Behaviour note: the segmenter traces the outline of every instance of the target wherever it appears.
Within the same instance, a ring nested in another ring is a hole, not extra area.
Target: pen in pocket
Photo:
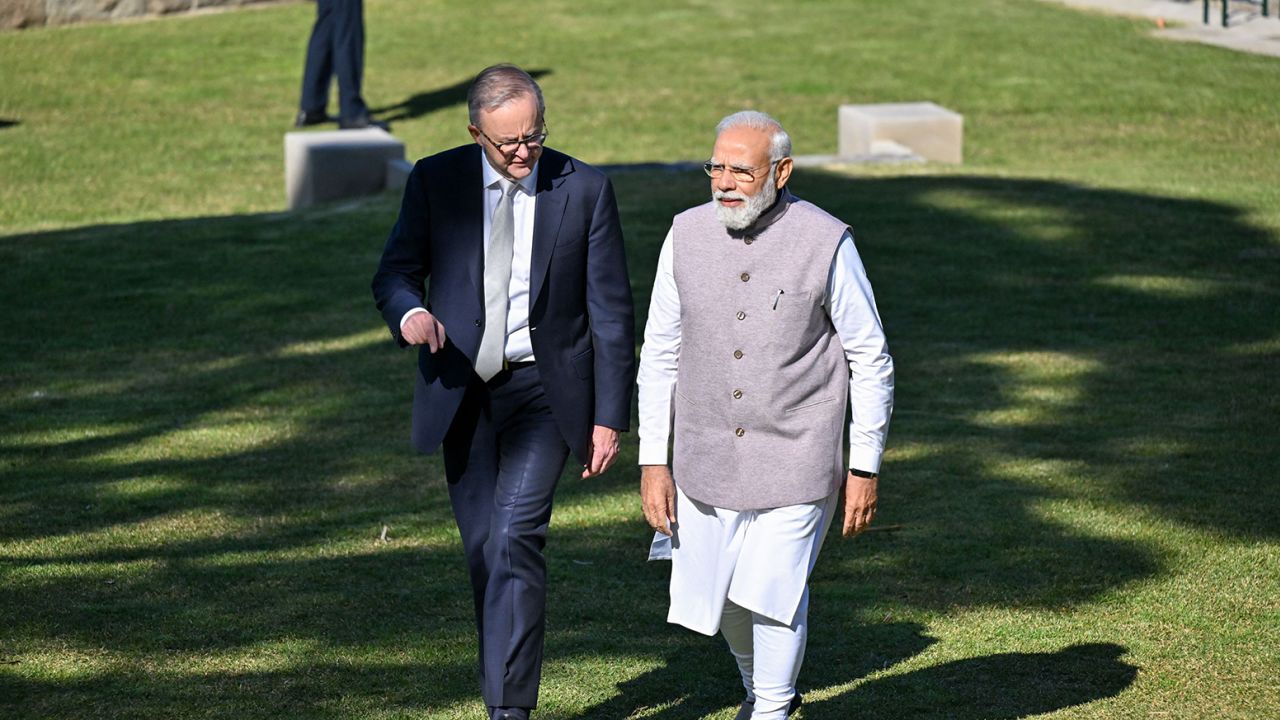
[[[775,295],[772,308],[773,310],[777,309],[778,302],[780,298],[784,293],[783,289],[779,289]]]

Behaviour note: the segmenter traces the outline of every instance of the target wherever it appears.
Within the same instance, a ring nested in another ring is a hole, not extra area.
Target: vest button
[[[747,245],[751,245],[753,243],[753,239],[749,237],[748,237],[744,239],[744,243]]]
[[[738,437],[743,437],[745,433],[744,429],[740,427],[738,427],[735,431],[735,435]]]
[[[740,279],[744,282],[748,282],[750,279],[750,274],[746,272],[744,272],[740,275]]]
[[[744,320],[747,314],[743,311],[739,311],[736,316],[739,321]]]
[[[735,350],[733,354],[734,358],[736,359],[740,359],[744,356],[741,350]]]
[[[742,391],[739,388],[733,391],[732,395],[734,399],[740,399],[743,395]]]

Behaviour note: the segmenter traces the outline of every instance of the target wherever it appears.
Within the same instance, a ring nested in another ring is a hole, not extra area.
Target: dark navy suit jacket
[[[530,334],[537,368],[557,425],[574,455],[587,465],[592,426],[596,424],[627,431],[635,367],[633,304],[620,225],[612,185],[603,172],[547,147],[539,158],[530,278]],[[418,160],[408,180],[398,220],[390,233],[371,290],[396,342],[405,347],[399,325],[406,311],[423,305],[443,323],[448,341],[435,355],[421,347],[413,406],[413,444],[425,454],[439,449],[473,376],[473,363],[484,331],[483,244],[484,212],[480,146],[469,144]]]

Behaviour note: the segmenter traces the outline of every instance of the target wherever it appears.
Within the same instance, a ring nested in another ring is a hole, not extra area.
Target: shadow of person
[[[21,121],[4,118],[0,118],[0,129],[6,129],[20,124]]]
[[[1002,720],[1042,714],[1115,696],[1132,684],[1139,668],[1120,659],[1127,649],[1112,643],[1075,644],[1053,653],[1007,653],[960,660],[871,681],[831,699],[807,701],[804,706],[805,720],[820,720],[855,716],[963,720]]]
[[[396,122],[419,118],[438,110],[466,102],[468,90],[472,82],[472,77],[444,88],[415,94],[396,104],[375,108],[371,108],[370,112],[386,122]],[[546,69],[535,69],[527,72],[536,80],[552,72]]]
[[[659,667],[619,684],[613,697],[573,717],[582,719],[644,717],[649,720],[687,720],[738,707],[744,696],[740,678],[731,655],[721,636],[710,638],[676,628],[668,628],[672,635],[663,651],[665,662]],[[841,633],[847,637],[856,637],[858,646],[868,648],[868,652],[852,655],[833,662],[830,653],[820,651],[806,662],[806,666],[822,664],[821,682],[847,683],[916,656],[936,641],[924,635],[922,625],[902,622],[859,626]],[[802,669],[799,685],[803,694],[806,687],[814,687]],[[811,638],[811,643],[822,644],[820,638]]]

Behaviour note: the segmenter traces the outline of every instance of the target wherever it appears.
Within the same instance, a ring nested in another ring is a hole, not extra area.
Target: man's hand
[[[582,478],[590,478],[604,473],[615,461],[619,452],[619,431],[605,426],[595,425],[593,432],[589,452],[591,457],[590,464],[585,467],[582,474]]]
[[[878,478],[865,478],[848,473],[843,494],[844,513],[843,532],[844,537],[852,537],[867,529],[876,514]]]
[[[656,530],[668,536],[672,535],[670,523],[676,520],[676,491],[670,468],[665,465],[642,465],[641,488],[642,505],[646,521]]]
[[[427,345],[430,352],[434,354],[444,345],[446,338],[444,325],[438,319],[428,311],[412,314],[404,323],[401,329],[402,336],[410,345]]]

